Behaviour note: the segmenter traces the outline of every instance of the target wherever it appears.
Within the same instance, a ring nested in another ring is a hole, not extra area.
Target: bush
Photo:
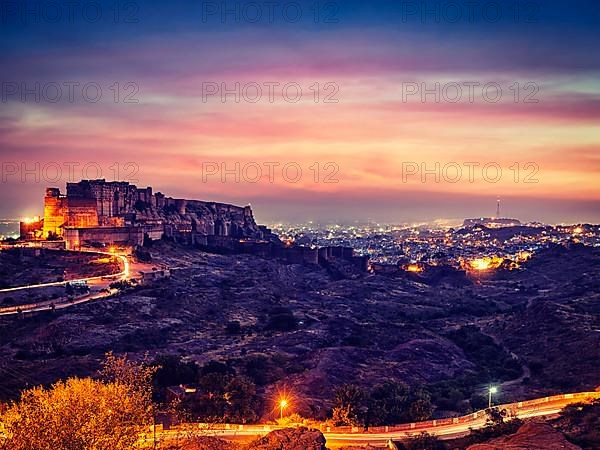
[[[361,387],[351,384],[346,384],[337,388],[335,392],[334,407],[332,411],[332,421],[334,426],[358,426],[364,424],[368,409],[367,407],[368,395]]]
[[[334,407],[332,413],[332,420],[335,426],[357,426],[362,425],[371,426],[392,425],[402,423],[425,420],[430,417],[432,410],[429,394],[424,390],[417,388],[411,388],[405,383],[392,381],[388,381],[374,387],[369,393],[357,386],[350,384],[341,386],[335,391]]]
[[[555,421],[554,426],[564,433],[571,442],[585,449],[595,449],[600,448],[600,399],[596,399],[589,404],[580,403],[569,405],[563,409],[559,418]]]
[[[239,321],[230,321],[226,326],[226,333],[229,334],[240,334],[241,332],[241,325]]]
[[[491,337],[481,333],[477,327],[469,325],[447,334],[447,337],[456,343],[464,352],[469,359],[478,365],[479,371],[479,377],[482,383],[500,380],[501,381],[514,379],[519,377],[522,373],[522,368],[519,362],[515,359],[501,347],[495,343]]]
[[[468,442],[472,444],[484,442],[497,437],[516,433],[523,424],[524,422],[517,418],[511,418],[505,409],[501,410],[497,408],[492,408],[487,410],[488,417],[486,421],[486,425],[481,429],[471,430],[471,433],[468,437]]]
[[[415,436],[410,437],[402,442],[406,450],[444,450],[446,447],[437,437],[426,432],[423,432]]]
[[[296,329],[298,325],[297,319],[294,317],[293,313],[290,309],[282,307],[272,309],[269,313],[269,316],[267,321],[266,328],[267,330],[280,331],[291,331]]]
[[[473,409],[478,410],[485,409],[488,405],[488,400],[485,395],[477,394],[473,394],[470,399],[470,402]]]
[[[277,364],[273,359],[260,354],[255,354],[247,357],[244,365],[246,375],[253,379],[253,380],[257,385],[262,386],[272,383],[285,376],[285,372],[283,368],[283,364]]]
[[[183,406],[192,416],[196,420],[211,423],[247,423],[254,422],[259,418],[260,402],[256,392],[256,385],[247,377],[212,372],[201,376],[199,380],[200,392],[195,397],[184,400]]]
[[[153,384],[158,387],[163,388],[178,385],[192,383],[196,382],[198,378],[199,368],[194,362],[184,362],[180,357],[172,355],[161,355],[156,358],[153,364],[158,367],[153,378]]]
[[[374,387],[369,394],[368,405],[368,414],[366,423],[370,426],[389,425],[408,422],[426,420],[431,415],[432,409],[429,395],[424,391],[420,389],[411,389],[406,383],[398,382],[388,381]]]
[[[522,365],[501,347],[495,343],[491,337],[481,333],[476,326],[464,326],[457,330],[450,332],[446,336],[462,349],[468,359],[476,364],[476,370],[448,381],[440,382],[427,386],[432,395],[434,404],[441,408],[464,412],[467,405],[463,405],[460,397],[471,399],[471,409],[484,409],[487,405],[487,400],[476,394],[476,390],[482,386],[491,383],[518,378],[522,373]]]
[[[217,361],[210,361],[203,366],[200,370],[200,375],[202,376],[210,374],[218,374],[223,376],[230,375],[235,375],[236,371],[231,367],[227,364]]]
[[[110,283],[109,287],[112,289],[125,290],[131,287],[132,287],[132,285],[129,281],[125,280],[121,280],[116,282]]]

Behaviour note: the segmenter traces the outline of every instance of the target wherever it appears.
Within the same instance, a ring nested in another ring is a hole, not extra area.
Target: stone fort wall
[[[132,236],[131,241],[137,243],[140,235],[148,234],[155,239],[162,234],[173,235],[191,233],[207,236],[248,237],[261,237],[263,233],[254,220],[251,208],[215,202],[170,198],[159,192],[154,193],[152,187],[140,188],[127,182],[109,182],[101,180],[85,180],[75,183],[67,183],[67,192],[64,196],[58,188],[47,188],[44,203],[44,219],[43,234],[44,238],[57,237],[71,240],[79,245],[94,233],[99,242],[111,241],[121,241],[124,235]],[[65,232],[69,229],[87,229],[87,232]],[[124,228],[139,228],[135,232]]]

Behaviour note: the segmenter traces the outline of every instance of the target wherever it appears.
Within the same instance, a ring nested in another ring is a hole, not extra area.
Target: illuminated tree
[[[148,406],[150,412],[152,404],[152,379],[159,367],[153,366],[148,363],[147,355],[140,364],[134,362],[128,359],[126,355],[120,356],[115,356],[112,352],[108,352],[105,356],[100,373],[101,379],[108,383],[115,382],[126,385],[130,391],[140,396]]]
[[[5,412],[0,415],[0,420],[4,425],[6,437],[5,441],[0,440],[0,448],[14,450],[128,450],[134,447],[144,426],[148,421],[148,405],[143,397],[123,383],[105,383],[87,378],[83,379],[72,378],[64,382],[58,382],[49,389],[38,387],[24,391],[19,401],[11,404]]]
[[[39,387],[23,391],[19,401],[11,403],[4,411],[0,411],[0,422],[4,427],[5,440],[0,439],[0,450],[129,450],[135,447],[144,428],[151,423],[152,413],[150,381],[154,368],[135,364],[122,357],[118,357],[108,354],[101,373],[103,380],[73,378],[58,382],[48,389]]]

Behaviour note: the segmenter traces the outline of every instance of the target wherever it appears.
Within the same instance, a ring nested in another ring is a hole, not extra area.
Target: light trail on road
[[[70,283],[85,282],[90,282],[94,283],[94,287],[106,291],[93,294],[89,294],[70,300],[64,300],[60,301],[52,300],[8,307],[0,308],[0,316],[15,315],[22,313],[46,311],[53,309],[64,309],[68,307],[111,296],[119,291],[115,289],[110,289],[110,284],[115,281],[131,280],[131,264],[127,256],[114,253],[86,250],[73,251],[79,253],[90,253],[119,258],[123,265],[123,269],[120,273],[82,278],[59,282],[45,283],[5,289],[0,289],[0,293],[29,289],[37,289],[55,286],[65,286]]]
[[[487,422],[487,414],[483,410],[461,417],[383,427],[376,427],[377,431],[372,432],[366,431],[345,432],[328,431],[327,427],[321,427],[329,448],[351,445],[363,445],[386,446],[389,441],[399,441],[426,431],[442,440],[454,439],[468,435],[471,429],[483,428]],[[263,436],[274,430],[285,428],[280,426],[263,425],[205,424],[195,424],[191,423],[168,430],[157,431],[157,438],[166,441],[179,439],[183,436],[213,436],[228,440],[249,440]],[[553,416],[557,414],[567,405],[579,402],[587,402],[593,399],[600,398],[600,392],[585,392],[581,393],[567,394],[496,406],[514,413],[515,417],[523,419],[529,418]],[[144,442],[151,442],[150,438],[144,438]],[[378,431],[388,427],[390,431]]]
[[[105,279],[108,277],[115,278],[129,276],[129,262],[126,256],[112,253],[92,251],[78,251],[84,253],[91,253],[101,255],[106,255],[119,258],[123,264],[124,269],[120,272],[116,274],[111,274],[99,276],[88,277],[76,279],[57,282],[43,283],[32,285],[21,286],[10,288],[6,288],[0,289],[0,293],[11,292],[22,290],[42,288],[56,286],[60,286],[75,282],[86,282]]]

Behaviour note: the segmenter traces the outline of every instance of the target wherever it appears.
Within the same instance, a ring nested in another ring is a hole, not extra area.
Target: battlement
[[[94,180],[84,180],[66,185],[66,195],[62,195],[59,188],[47,188],[44,203],[44,219],[43,234],[44,238],[67,238],[78,235],[77,245],[84,245],[80,236],[92,236],[95,232],[101,242],[109,241],[112,235],[117,236],[117,232],[101,232],[98,228],[138,228],[137,232],[128,234],[136,236],[136,244],[139,239],[139,232],[152,238],[159,238],[163,236],[178,237],[193,241],[185,236],[191,233],[203,236],[225,236],[237,238],[261,237],[266,233],[256,225],[250,206],[241,206],[197,200],[178,199],[166,196],[160,192],[154,192],[152,187],[140,188],[128,182],[115,181],[107,182],[104,178]],[[86,234],[82,231],[75,233],[64,233],[68,229],[89,230]],[[128,235],[121,230],[118,236]]]

